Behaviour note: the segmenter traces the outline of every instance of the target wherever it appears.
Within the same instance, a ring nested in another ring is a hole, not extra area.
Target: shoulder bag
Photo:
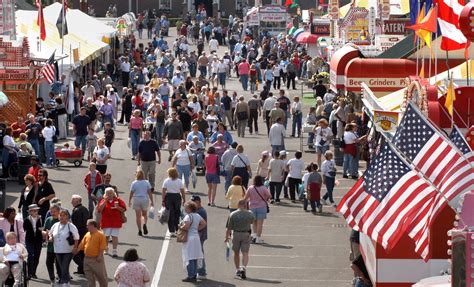
[[[267,213],[271,212],[270,211],[270,210],[269,206],[267,202],[261,195],[258,191],[256,187],[254,187],[255,190],[260,198],[265,202],[267,210]]]
[[[75,242],[74,237],[71,231],[70,232],[70,227],[68,222],[67,226],[68,224],[68,236],[66,240],[67,240],[68,244],[72,246],[72,244],[73,246]]]
[[[183,243],[187,242],[188,236],[188,232],[191,227],[193,223],[193,216],[194,215],[190,214],[191,220],[190,226],[187,231],[182,228],[184,225],[185,224],[180,225],[176,234],[177,242]]]

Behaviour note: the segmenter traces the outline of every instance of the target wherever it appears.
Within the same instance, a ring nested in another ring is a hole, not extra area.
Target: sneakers
[[[148,234],[148,230],[146,224],[143,224],[143,234],[147,235]]]
[[[262,240],[261,237],[257,237],[255,241],[256,244],[263,244],[264,242],[263,238]]]
[[[236,279],[242,279],[242,271],[241,270],[237,270],[235,276]]]
[[[113,258],[117,258],[118,257],[117,252],[116,248],[115,250],[114,248],[112,251],[112,256]]]
[[[206,275],[199,275],[198,273],[197,278],[197,280],[206,280],[207,279]]]
[[[241,276],[240,274],[241,279],[246,279],[247,277],[246,276],[246,272],[245,268],[242,268],[241,273],[240,272]]]

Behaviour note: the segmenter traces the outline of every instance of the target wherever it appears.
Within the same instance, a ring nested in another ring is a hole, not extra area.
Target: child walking
[[[335,184],[336,171],[336,167],[335,163],[333,159],[333,153],[330,151],[326,151],[324,155],[325,159],[326,160],[322,163],[321,170],[321,171],[323,175],[323,183],[325,184],[327,191],[325,195],[323,197],[321,201],[323,205],[327,205],[326,199],[327,200],[328,198],[330,203],[333,207],[337,207],[333,199],[333,191]]]
[[[89,161],[93,158],[93,154],[94,150],[97,145],[97,137],[94,133],[94,129],[90,128],[89,127],[88,134],[86,137],[87,146],[86,144],[87,150],[87,160]]]
[[[105,145],[109,150],[109,156],[111,156],[111,146],[114,141],[115,135],[114,131],[110,122],[106,122],[105,124],[104,131]]]

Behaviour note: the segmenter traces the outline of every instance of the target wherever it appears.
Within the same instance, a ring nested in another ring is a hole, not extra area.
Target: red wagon
[[[60,161],[67,161],[68,163],[72,163],[77,167],[82,165],[83,156],[82,155],[82,150],[78,149],[79,150],[67,150],[57,149],[55,150],[56,164],[59,165]]]

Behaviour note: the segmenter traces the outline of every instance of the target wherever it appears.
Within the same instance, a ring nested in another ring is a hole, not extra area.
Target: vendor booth
[[[254,7],[248,11],[245,17],[244,22],[244,26],[252,31],[252,35],[257,36],[261,34],[268,34],[273,36],[281,33],[286,35],[287,29],[287,23],[291,21],[291,17],[284,6],[264,5],[266,6]]]

